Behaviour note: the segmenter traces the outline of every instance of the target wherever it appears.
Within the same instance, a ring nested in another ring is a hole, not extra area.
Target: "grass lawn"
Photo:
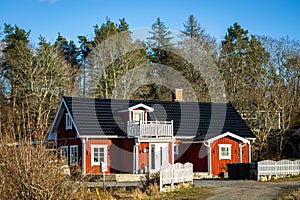
[[[287,191],[283,192],[277,196],[276,200],[299,200],[300,198],[300,186],[297,188],[293,188]],[[273,180],[271,180],[275,182],[288,181],[300,181],[300,175],[296,176],[294,176],[286,178],[279,179]]]

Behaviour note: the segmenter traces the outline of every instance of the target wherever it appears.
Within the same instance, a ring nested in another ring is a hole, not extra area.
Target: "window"
[[[68,164],[68,146],[62,146],[60,148],[61,150],[60,154],[62,162],[66,165]]]
[[[72,122],[71,117],[69,113],[66,113],[66,130],[72,129]]]
[[[92,166],[95,165],[100,165],[101,162],[103,162],[107,164],[107,145],[91,145],[91,153],[92,151],[91,157],[92,161],[91,159]],[[104,170],[104,171],[108,171],[106,170],[108,169]]]
[[[174,150],[173,148],[174,154],[174,155],[178,155],[179,153],[179,144],[174,144]]]
[[[74,145],[70,146],[70,165],[77,165],[78,163],[78,145]]]
[[[220,161],[222,159],[231,159],[231,144],[219,144],[219,157]]]
[[[141,120],[144,121],[144,112],[140,110],[135,110],[133,113],[133,122],[140,122]]]

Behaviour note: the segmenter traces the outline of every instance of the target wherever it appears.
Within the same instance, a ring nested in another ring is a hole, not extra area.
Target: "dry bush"
[[[160,193],[160,189],[159,185],[155,182],[154,184],[149,184],[151,185],[147,186],[146,190],[145,190],[147,194],[152,196],[156,196]]]
[[[62,169],[63,165],[57,158],[55,153],[52,153],[41,144],[32,145],[31,142],[21,141],[16,142],[14,139],[6,136],[2,136],[0,142],[1,151],[0,152],[0,195],[1,199],[78,199],[92,199],[96,197],[96,195],[86,188],[84,183],[83,176],[71,177],[73,176],[66,175]]]
[[[134,199],[145,199],[147,198],[147,194],[142,191],[141,190],[141,189],[137,187],[135,188],[132,190],[131,190],[130,194],[127,195],[127,198]]]
[[[144,189],[137,187],[130,188],[122,187],[124,188],[119,188],[110,193],[117,199],[147,199],[147,197],[148,197],[146,193],[142,191]]]
[[[300,198],[300,188],[295,188],[297,189],[292,189],[283,193],[282,193],[276,197],[276,200],[299,200]]]

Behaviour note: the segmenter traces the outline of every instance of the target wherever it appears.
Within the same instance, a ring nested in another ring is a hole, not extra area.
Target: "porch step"
[[[147,180],[146,175],[147,174],[105,174],[105,181],[108,182],[143,182]],[[103,181],[103,175],[90,175],[93,177],[89,180],[92,182],[99,182]]]
[[[193,179],[219,179],[219,177],[214,176],[210,174],[207,172],[194,172],[193,175]]]
[[[146,181],[147,179],[145,174],[115,174],[115,180],[118,182],[139,182]]]

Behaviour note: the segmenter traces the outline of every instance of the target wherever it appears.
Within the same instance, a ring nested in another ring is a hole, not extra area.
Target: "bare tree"
[[[10,85],[7,90],[10,91],[5,94],[7,99],[1,102],[6,106],[2,108],[8,110],[3,114],[4,123],[5,127],[1,127],[4,133],[16,135],[20,138],[25,137],[30,137],[36,140],[43,140],[48,132],[61,97],[61,95],[69,93],[69,81],[72,77],[69,76],[69,64],[65,62],[61,51],[47,43],[42,37],[38,49],[30,48],[25,45],[15,45],[11,51],[4,52],[4,59],[6,66],[10,66],[9,70],[3,70],[7,72],[6,80]]]

